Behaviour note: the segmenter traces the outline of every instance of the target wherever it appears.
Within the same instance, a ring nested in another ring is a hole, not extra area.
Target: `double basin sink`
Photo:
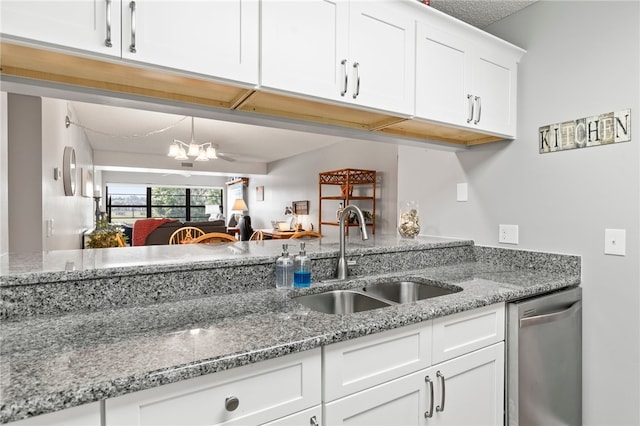
[[[428,280],[397,280],[366,286],[358,289],[342,290],[334,290],[326,292],[296,297],[294,300],[313,310],[329,314],[346,314],[365,311],[399,304],[410,303],[417,301],[450,294],[462,291],[462,288],[455,286],[445,286],[437,282]]]

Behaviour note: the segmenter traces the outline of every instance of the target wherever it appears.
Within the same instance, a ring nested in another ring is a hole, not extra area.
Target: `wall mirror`
[[[76,189],[76,183],[77,177],[76,168],[76,157],[74,148],[69,146],[64,147],[63,160],[63,183],[65,196],[71,196],[75,195]]]

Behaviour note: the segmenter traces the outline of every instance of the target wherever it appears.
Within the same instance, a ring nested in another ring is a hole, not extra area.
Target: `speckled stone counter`
[[[2,265],[2,289],[47,287],[58,279],[75,285],[59,289],[67,291],[84,280],[101,280],[115,276],[133,276],[136,269],[145,278],[201,269],[208,271],[229,266],[255,268],[264,284],[238,288],[209,295],[193,295],[188,291],[183,299],[150,303],[130,303],[126,306],[54,315],[25,316],[3,321],[0,327],[0,424],[227,369],[495,303],[513,300],[576,285],[580,282],[580,257],[480,247],[468,241],[425,239],[411,241],[377,237],[373,242],[353,242],[348,254],[359,261],[360,276],[344,281],[314,282],[311,288],[283,292],[271,288],[273,280],[260,267],[270,269],[281,244],[248,245],[242,253],[231,252],[228,247],[196,247],[170,258],[156,259],[152,266],[132,256],[106,262],[104,253],[75,253],[74,271],[59,270],[61,264],[41,263],[38,270]],[[464,291],[419,302],[345,315],[329,315],[309,310],[291,297],[338,288],[356,288],[367,284],[398,277],[436,280],[447,286],[460,286]],[[318,266],[335,264],[337,248],[333,242],[307,242],[308,251]],[[92,263],[75,263],[86,257],[93,257]],[[314,270],[314,276],[323,276],[323,272]],[[65,261],[65,254],[53,254]],[[364,269],[377,271],[369,275]]]

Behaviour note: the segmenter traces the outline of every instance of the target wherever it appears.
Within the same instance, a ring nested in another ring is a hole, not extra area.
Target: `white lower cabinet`
[[[326,426],[341,425],[359,425],[363,426],[380,425],[503,425],[504,357],[504,343],[501,342],[443,363],[402,377],[326,404],[324,416]]]
[[[321,401],[321,371],[320,348],[191,379],[106,400],[105,421],[106,426],[138,425],[142,426],[183,425],[256,425],[266,423],[318,405]]]
[[[490,346],[433,366],[425,372],[434,387],[433,406],[429,395],[427,400],[430,406],[426,409],[432,416],[425,415],[428,425],[502,425],[504,413],[504,341]]]
[[[504,410],[504,304],[497,304],[444,317],[431,321],[325,347],[323,352],[324,400],[324,424],[328,426],[339,425],[502,425]]]

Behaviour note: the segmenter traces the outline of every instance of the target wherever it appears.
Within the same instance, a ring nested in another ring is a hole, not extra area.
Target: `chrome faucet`
[[[363,240],[367,240],[368,236],[366,228],[365,221],[362,211],[355,205],[350,205],[342,210],[339,221],[339,257],[337,265],[335,277],[338,279],[347,279],[348,273],[347,262],[345,258],[345,247],[346,243],[345,220],[347,220],[349,216],[349,212],[352,211],[357,214]]]

